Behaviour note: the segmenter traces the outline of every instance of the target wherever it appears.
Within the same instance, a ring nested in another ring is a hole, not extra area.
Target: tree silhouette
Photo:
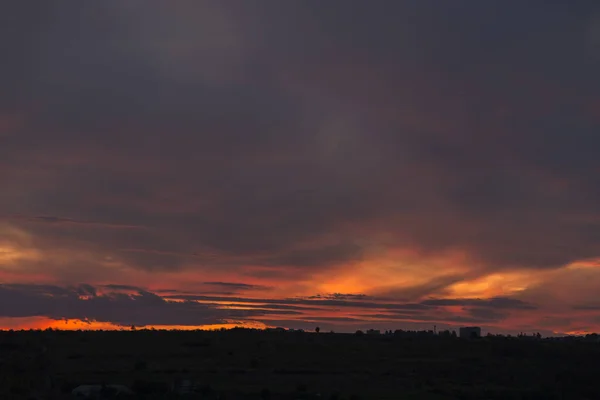
[[[315,332],[318,333],[320,332],[320,327],[317,326],[315,329]]]
[[[263,388],[260,394],[262,400],[267,400],[271,399],[271,393],[269,389],[267,388]]]

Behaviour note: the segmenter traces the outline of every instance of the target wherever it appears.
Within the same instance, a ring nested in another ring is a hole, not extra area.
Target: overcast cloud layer
[[[118,324],[204,325],[235,321],[295,326],[317,322],[343,330],[374,325],[384,326],[480,324],[497,330],[534,329],[557,333],[600,329],[600,303],[594,302],[600,287],[600,37],[600,7],[596,1],[441,0],[321,1],[110,1],[10,2],[0,5],[0,251],[0,297],[15,307],[2,307],[0,318],[80,319]],[[300,297],[315,310],[278,309],[223,311],[219,308],[228,297],[283,306]],[[82,282],[91,287],[137,288],[125,296],[76,294]],[[414,314],[384,304],[418,304],[426,307]],[[175,303],[176,296],[210,297],[205,302]],[[39,284],[67,292],[39,295]],[[389,312],[402,316],[389,320]]]

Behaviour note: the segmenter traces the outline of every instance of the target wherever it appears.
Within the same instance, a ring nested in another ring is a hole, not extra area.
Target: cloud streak
[[[489,300],[471,299],[450,299],[443,301],[429,301],[413,304],[345,300],[338,297],[334,300],[304,299],[262,299],[226,296],[182,295],[164,295],[127,285],[107,285],[97,287],[87,284],[65,287],[50,285],[18,284],[1,284],[0,297],[4,305],[0,310],[0,318],[19,318],[44,317],[53,320],[78,320],[93,323],[109,323],[116,326],[197,326],[222,324],[232,320],[268,324],[271,319],[294,316],[301,322],[323,321],[328,323],[355,322],[365,321],[365,317],[373,323],[389,321],[406,321],[459,323],[465,321],[484,323],[509,316],[498,311],[530,309],[534,307],[521,301],[504,298],[497,298]],[[444,307],[450,305],[462,305],[471,317],[454,316],[446,312]]]
[[[18,221],[38,223],[46,223],[61,226],[65,226],[73,225],[78,226],[103,228],[114,229],[147,229],[147,227],[136,225],[130,225],[114,223],[109,223],[89,221],[84,221],[67,218],[56,217],[52,216],[19,216],[11,216],[4,219],[10,221]]]

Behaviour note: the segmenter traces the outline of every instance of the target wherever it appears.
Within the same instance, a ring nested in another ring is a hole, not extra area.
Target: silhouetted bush
[[[270,400],[271,398],[271,393],[269,389],[267,388],[263,388],[261,391],[260,395],[262,400]]]
[[[202,396],[207,397],[212,395],[214,391],[213,390],[210,384],[203,384],[199,387],[198,391]]]
[[[169,392],[171,388],[169,384],[165,382],[158,381],[154,381],[136,380],[132,388],[134,392],[144,395],[145,394],[165,394]]]
[[[307,384],[301,383],[299,385],[298,383],[296,390],[300,393],[306,393],[308,390]]]
[[[134,365],[134,369],[137,371],[143,371],[147,369],[147,362],[143,360],[137,360]]]

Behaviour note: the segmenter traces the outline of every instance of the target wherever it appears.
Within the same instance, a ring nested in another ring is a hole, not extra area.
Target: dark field
[[[114,332],[73,332],[49,331],[0,332],[1,399],[25,399],[37,392],[39,398],[71,398],[71,389],[82,384],[124,384],[135,390],[135,399],[199,398],[203,399],[469,399],[600,399],[600,343],[572,340],[548,340],[492,338],[470,340],[436,337],[409,337],[232,330],[209,332],[156,331]],[[188,380],[196,384],[189,394],[175,394],[172,387],[183,380]]]

